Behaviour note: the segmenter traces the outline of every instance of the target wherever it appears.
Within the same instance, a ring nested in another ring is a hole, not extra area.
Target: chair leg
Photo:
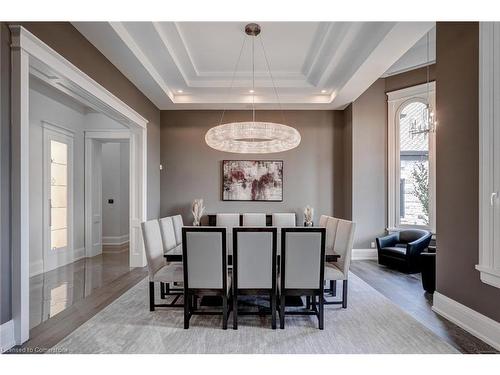
[[[285,323],[285,297],[286,296],[282,295],[280,297],[280,329],[284,329]]]
[[[330,288],[331,294],[332,296],[336,296],[336,280],[331,280],[330,283]]]
[[[184,297],[184,329],[189,329],[190,311],[190,297],[186,290]]]
[[[155,311],[155,299],[154,292],[155,294],[154,287],[154,282],[150,281],[149,284],[149,299],[150,311]]]
[[[238,311],[237,300],[237,296],[235,293],[233,296],[233,329],[236,330],[238,329]]]
[[[319,325],[319,329],[322,330],[324,329],[324,299],[323,295],[319,295],[318,299],[319,301],[319,308],[318,317]]]
[[[347,308],[347,300],[348,284],[348,280],[346,279],[347,280],[343,280],[343,284],[342,299],[342,306],[344,309]]]
[[[272,329],[276,329],[276,295],[275,293],[271,293],[270,303],[271,305],[271,315],[272,325]]]
[[[225,331],[227,328],[228,308],[227,297],[225,294],[223,297],[223,325],[222,327]]]

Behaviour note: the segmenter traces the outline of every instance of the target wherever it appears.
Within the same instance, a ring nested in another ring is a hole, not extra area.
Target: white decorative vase
[[[200,226],[201,219],[205,208],[203,204],[203,199],[195,199],[192,204],[192,212],[194,220],[193,221],[193,226]]]
[[[304,226],[307,227],[311,227],[313,226],[313,222],[314,210],[311,206],[307,205],[304,210]]]

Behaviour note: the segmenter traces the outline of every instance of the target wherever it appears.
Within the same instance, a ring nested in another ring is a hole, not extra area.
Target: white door
[[[73,138],[71,134],[44,127],[44,201],[44,272],[48,271],[69,263],[73,260]]]
[[[96,139],[86,138],[85,161],[85,209],[87,210],[86,219],[86,233],[85,244],[87,257],[92,257],[102,253],[102,164],[101,158],[102,154],[102,143]]]

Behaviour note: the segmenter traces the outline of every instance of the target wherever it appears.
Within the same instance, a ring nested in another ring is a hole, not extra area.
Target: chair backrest
[[[260,213],[244,213],[243,216],[243,226],[247,226],[260,227],[266,226],[266,214]]]
[[[334,248],[334,252],[340,255],[340,257],[336,263],[337,266],[346,276],[349,270],[352,252],[353,243],[355,227],[355,223],[347,220],[338,219],[338,224],[335,239]]]
[[[281,289],[322,289],[324,281],[325,239],[325,228],[313,227],[307,228],[299,227],[293,228],[282,228],[281,233],[282,238],[281,263]]]
[[[176,240],[174,227],[172,217],[166,217],[159,220],[163,246],[164,251],[167,252],[177,246],[177,242]]]
[[[221,227],[231,228],[239,226],[240,214],[236,213],[221,213],[216,215],[216,226]]]
[[[233,247],[232,234],[233,236],[232,228],[239,226],[240,218],[240,214],[236,213],[222,213],[216,215],[216,227],[223,227],[227,228],[227,239],[226,243],[228,256],[233,254]]]
[[[159,222],[158,220],[154,219],[141,223],[142,233],[150,280],[151,280],[156,272],[165,265],[164,252]]]
[[[399,232],[399,241],[402,243],[407,243],[412,242],[430,234],[430,232],[426,230],[418,229],[406,229],[408,230],[403,230]]]
[[[272,227],[239,227],[233,229],[233,282],[237,289],[276,289],[276,269],[277,229]]]
[[[185,288],[212,289],[220,289],[227,288],[226,236],[226,228],[212,227],[182,227],[182,234],[183,261],[184,269],[184,278]]]
[[[292,227],[296,226],[296,214],[294,213],[273,213],[272,216],[272,225],[275,227]]]
[[[327,223],[327,221],[329,217],[330,216],[325,215],[321,215],[319,221],[319,227],[321,227],[325,228]]]
[[[339,221],[339,219],[332,217],[327,217],[326,230],[326,251],[325,249],[327,255],[333,254],[336,237],[337,230]]]
[[[172,216],[172,218],[174,229],[175,236],[177,245],[181,244],[182,242],[182,234],[183,220],[181,215],[174,215],[176,216]]]

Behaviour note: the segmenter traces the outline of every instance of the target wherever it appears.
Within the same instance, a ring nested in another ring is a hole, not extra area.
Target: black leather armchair
[[[376,239],[378,254],[378,258],[379,264],[398,268],[408,273],[413,273],[420,272],[420,262],[419,257],[422,252],[429,246],[432,236],[429,231],[417,229],[405,230],[382,237]]]

